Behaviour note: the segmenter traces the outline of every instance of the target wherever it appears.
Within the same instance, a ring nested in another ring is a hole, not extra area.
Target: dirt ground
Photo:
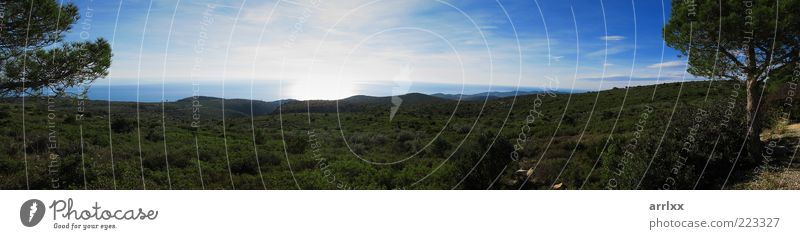
[[[762,140],[768,140],[781,139],[789,151],[788,157],[783,159],[783,163],[779,165],[763,171],[754,177],[752,181],[744,183],[735,188],[742,189],[765,190],[769,189],[790,190],[800,190],[800,163],[796,158],[795,152],[800,145],[800,123],[788,125],[779,129],[767,131],[762,134]]]

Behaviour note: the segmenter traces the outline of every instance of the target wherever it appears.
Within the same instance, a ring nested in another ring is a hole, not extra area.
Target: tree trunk
[[[746,81],[746,92],[747,96],[746,103],[747,118],[748,130],[748,150],[750,157],[750,163],[756,163],[762,161],[762,143],[760,137],[762,130],[762,124],[759,113],[761,110],[758,104],[760,99],[761,92],[758,82],[755,76],[749,75]]]
[[[759,74],[755,46],[752,40],[748,40],[748,46],[746,50],[747,66],[745,69],[747,79],[746,80],[746,88],[747,100],[746,104],[748,132],[748,150],[750,157],[749,163],[756,163],[762,161],[762,145],[760,137],[762,129],[761,127],[762,123],[760,117],[761,106],[760,108],[761,93],[758,78]]]

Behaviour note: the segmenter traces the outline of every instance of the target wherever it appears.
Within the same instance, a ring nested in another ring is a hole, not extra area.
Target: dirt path
[[[736,188],[743,189],[752,189],[759,190],[770,189],[772,190],[777,189],[800,190],[800,163],[794,154],[795,150],[800,146],[800,123],[787,125],[781,129],[766,131],[762,136],[763,141],[770,140],[781,139],[781,143],[785,145],[788,151],[788,155],[781,159],[784,163],[772,169],[763,172],[756,176],[754,180],[742,184]]]
[[[763,190],[800,190],[800,169],[794,168],[786,168],[788,169],[767,172],[761,173],[752,181],[744,183],[734,188],[740,189]]]
[[[791,124],[784,127],[782,129],[766,130],[761,135],[762,140],[781,138],[800,138],[800,122],[795,124]]]

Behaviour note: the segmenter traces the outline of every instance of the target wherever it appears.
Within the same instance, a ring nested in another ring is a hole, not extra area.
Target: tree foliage
[[[748,148],[751,158],[756,159],[760,158],[760,143],[761,124],[760,113],[763,109],[762,96],[764,82],[775,72],[782,72],[796,64],[800,58],[800,20],[795,13],[800,12],[800,1],[759,0],[745,1],[731,0],[718,1],[672,1],[672,14],[669,21],[664,28],[664,39],[668,45],[680,51],[682,56],[688,57],[688,72],[694,75],[715,79],[745,80],[746,84],[747,99],[746,104],[749,138],[750,144]]]
[[[111,61],[111,48],[108,42],[101,38],[93,41],[65,42],[65,35],[79,19],[78,8],[72,3],[61,5],[54,0],[20,0],[16,1],[3,1],[5,9],[4,16],[0,24],[0,96],[36,95],[48,92],[56,94],[62,94],[68,89],[88,84],[99,78],[107,76]]]
[[[664,38],[668,45],[680,51],[682,55],[688,57],[689,73],[699,76],[737,80],[744,80],[751,74],[759,81],[766,80],[768,72],[774,72],[777,68],[788,67],[799,60],[798,51],[800,47],[800,20],[796,13],[800,11],[800,2],[793,1],[760,0],[748,1],[724,0],[726,1],[701,1],[692,6],[685,1],[673,1],[671,18],[664,28]]]

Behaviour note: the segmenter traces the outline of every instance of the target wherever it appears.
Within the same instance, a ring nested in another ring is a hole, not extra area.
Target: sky
[[[464,85],[496,86],[586,91],[696,79],[685,73],[686,66],[678,52],[665,46],[661,30],[670,13],[670,1],[534,0],[344,0],[331,1],[309,0],[230,0],[72,0],[80,9],[81,18],[66,35],[69,41],[90,40],[101,37],[112,42],[114,56],[109,76],[94,83],[107,85],[198,84],[243,87],[278,83],[284,98],[307,99],[334,99],[362,93],[365,86],[390,88],[392,93],[411,91],[417,84],[452,84],[454,93]]]

